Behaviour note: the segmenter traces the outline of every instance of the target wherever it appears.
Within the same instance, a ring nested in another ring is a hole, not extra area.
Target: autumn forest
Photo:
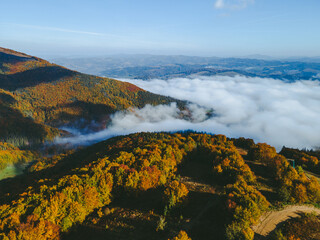
[[[85,239],[167,239],[173,240],[224,239],[228,240],[281,239],[299,240],[306,239],[313,234],[312,229],[320,226],[320,218],[313,214],[306,214],[296,219],[291,219],[264,235],[257,231],[264,216],[271,211],[279,211],[289,206],[307,206],[317,209],[320,205],[320,154],[319,150],[298,149],[283,147],[280,151],[266,143],[259,143],[247,138],[232,138],[223,135],[192,131],[164,132],[144,132],[114,137],[89,146],[75,147],[54,144],[54,138],[72,134],[60,128],[64,126],[84,127],[93,122],[97,123],[92,131],[109,127],[111,114],[133,107],[141,108],[148,104],[153,105],[176,103],[180,109],[187,111],[187,102],[149,92],[129,83],[80,73],[32,56],[0,47],[0,171],[12,166],[26,164],[22,175],[0,179],[0,239],[6,240]]]

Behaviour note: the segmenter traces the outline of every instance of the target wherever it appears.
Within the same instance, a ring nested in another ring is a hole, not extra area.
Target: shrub
[[[176,206],[178,204],[182,203],[182,202],[187,196],[189,192],[186,186],[182,183],[175,180],[168,185],[164,192],[164,198],[166,203],[168,204],[169,208]]]

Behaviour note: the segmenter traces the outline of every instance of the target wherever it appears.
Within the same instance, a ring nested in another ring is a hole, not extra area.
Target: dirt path
[[[304,170],[304,171],[306,175],[310,180],[311,177],[315,177],[318,181],[320,184],[320,175],[314,173]]]
[[[294,206],[289,206],[279,211],[272,211],[268,212],[261,216],[261,217],[258,224],[252,227],[252,228],[256,234],[258,234],[262,236],[266,236],[275,229],[278,224],[291,218],[299,217],[300,212],[301,213],[310,213],[314,212],[319,215],[320,215],[320,209],[316,208],[312,206],[303,205],[297,206],[299,205],[292,205]]]
[[[189,191],[192,191],[211,194],[216,195],[216,189],[212,186],[208,184],[200,182],[197,181],[189,177],[183,176],[180,181],[185,184]],[[200,220],[207,211],[207,210],[211,208],[218,203],[218,198],[214,198],[216,199],[210,199],[203,207],[193,219],[186,225],[185,229],[188,230],[192,229],[195,225],[200,224]]]
[[[210,193],[214,194],[216,190],[214,187],[208,184],[202,183],[194,180],[190,177],[188,177],[184,176],[183,178],[182,176],[180,181],[184,184],[185,184],[189,191],[203,192]]]

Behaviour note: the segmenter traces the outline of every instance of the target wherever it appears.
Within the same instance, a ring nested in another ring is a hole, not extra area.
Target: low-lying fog
[[[111,125],[105,130],[95,133],[83,135],[79,134],[74,137],[56,139],[60,143],[66,143],[85,144],[105,139],[113,136],[142,131],[173,131],[190,129],[219,134],[224,134],[230,137],[248,137],[260,142],[266,142],[280,149],[283,145],[300,148],[320,146],[320,81],[297,81],[293,83],[267,78],[251,78],[239,76],[233,77],[222,76],[198,77],[178,78],[167,80],[160,80],[156,79],[147,81],[130,79],[123,79],[151,92],[193,102],[204,107],[199,107],[195,104],[189,105],[191,113],[191,119],[180,118],[183,114],[174,103],[168,106],[147,106],[142,109],[133,109],[113,115]],[[208,119],[207,115],[208,109],[214,109],[214,115]]]

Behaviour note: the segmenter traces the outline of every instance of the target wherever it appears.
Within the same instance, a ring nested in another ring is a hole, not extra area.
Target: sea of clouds
[[[148,105],[141,109],[132,109],[114,114],[111,118],[111,123],[108,128],[99,132],[87,134],[77,134],[73,137],[56,139],[60,143],[86,144],[109,138],[114,136],[143,131],[174,131],[190,129],[218,134],[224,134],[230,137],[245,137],[252,138],[258,142],[266,142],[280,149],[283,145],[291,147],[308,148],[320,146],[320,81],[304,81],[289,82],[267,78],[250,78],[242,76],[229,77],[225,76],[215,76],[205,77],[194,76],[186,78],[177,78],[166,80],[155,79],[151,80],[121,79],[151,92],[169,96],[194,103],[189,105],[191,118],[180,117],[186,113],[180,111],[176,104],[155,106]],[[210,109],[214,109],[214,115],[208,118],[207,114]]]

